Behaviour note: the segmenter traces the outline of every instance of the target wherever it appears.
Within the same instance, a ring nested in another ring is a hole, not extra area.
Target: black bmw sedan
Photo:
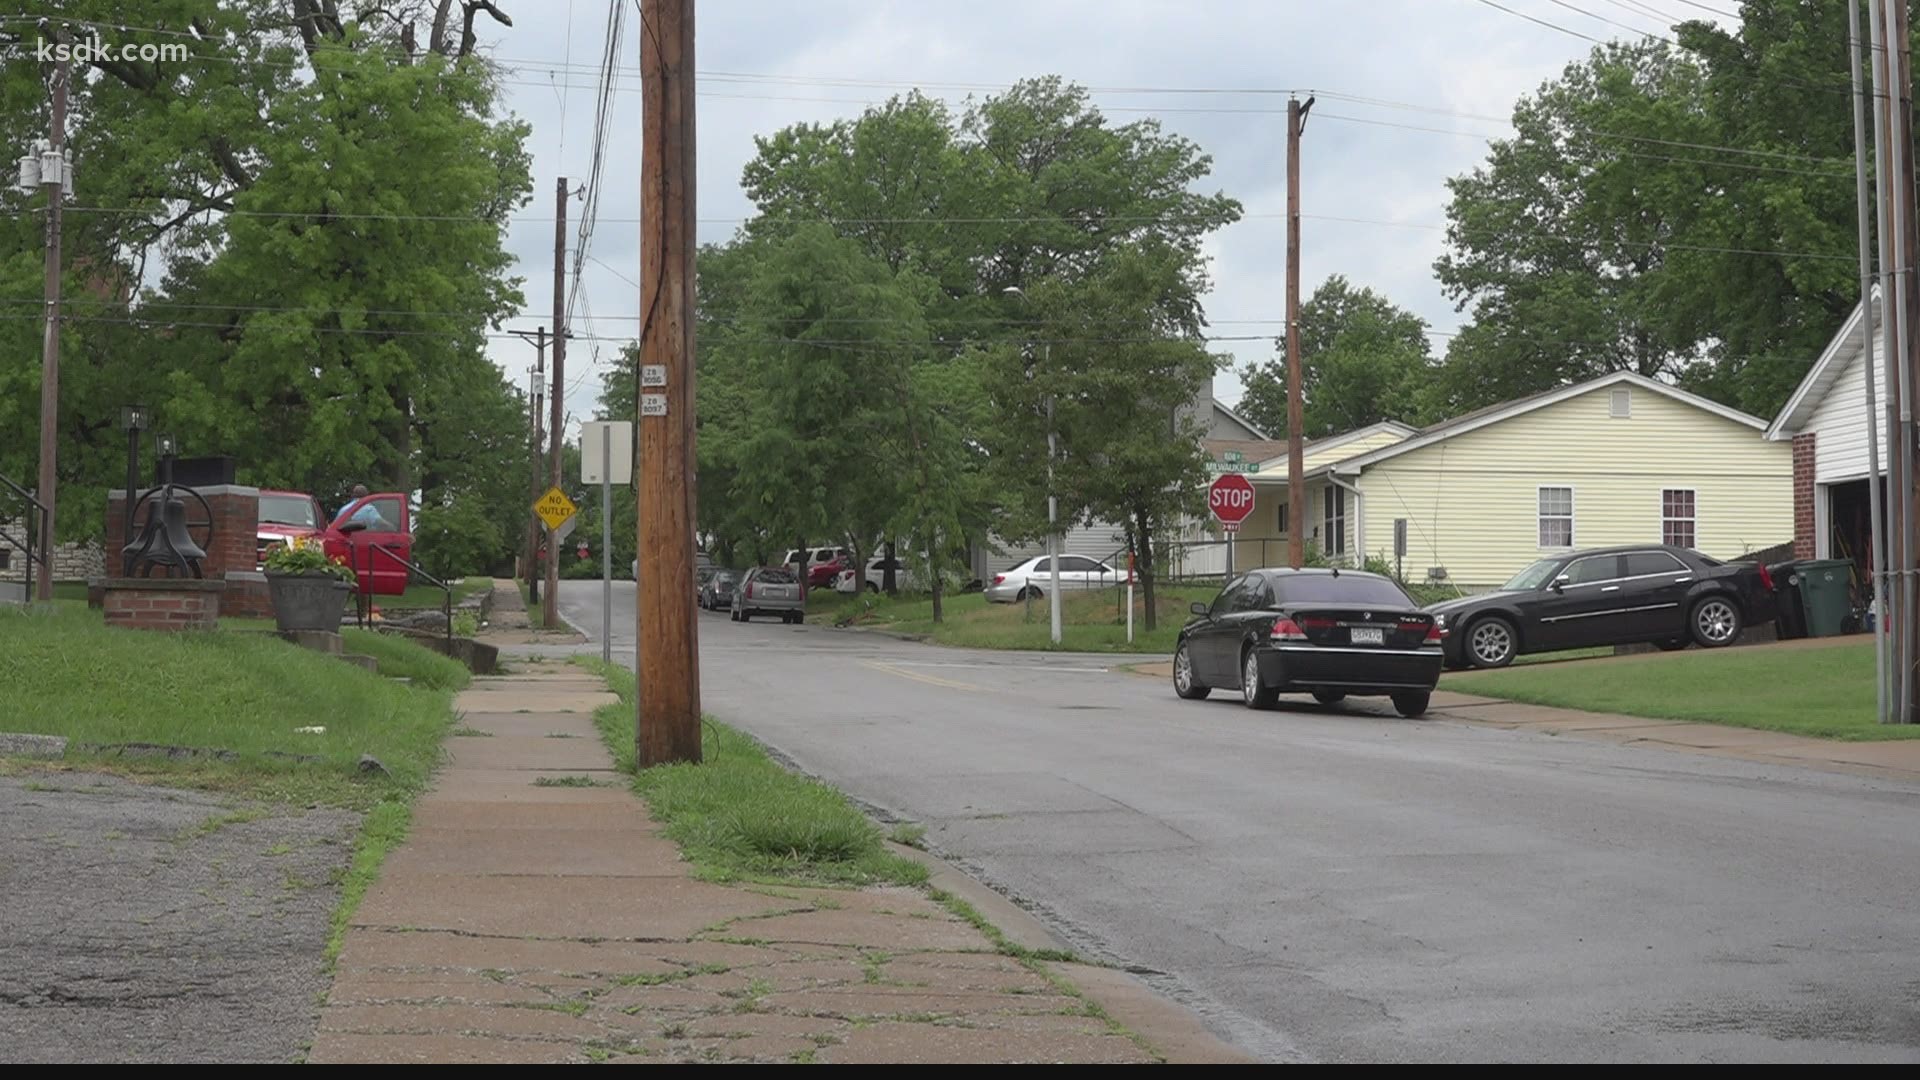
[[[1400,715],[1413,718],[1425,712],[1442,668],[1441,639],[1433,616],[1421,610],[1392,579],[1369,573],[1320,569],[1260,569],[1233,580],[1210,604],[1193,604],[1194,619],[1179,634],[1174,663],[1175,692],[1184,699],[1205,699],[1213,689],[1239,690],[1248,708],[1270,708],[1281,693],[1308,693],[1325,705],[1350,696],[1389,696]]]
[[[1691,643],[1710,648],[1733,644],[1747,626],[1773,621],[1776,610],[1774,578],[1764,564],[1722,562],[1686,548],[1641,544],[1583,551],[1542,559],[1521,570],[1499,590],[1428,606],[1444,631],[1444,650],[1449,667],[1502,668],[1519,655],[1586,647],[1648,642],[1673,651]]]

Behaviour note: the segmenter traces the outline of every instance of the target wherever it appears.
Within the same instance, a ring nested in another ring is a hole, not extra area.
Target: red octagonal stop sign
[[[1208,504],[1213,515],[1224,524],[1230,527],[1236,527],[1252,513],[1255,501],[1255,490],[1245,476],[1237,473],[1225,473],[1216,478],[1209,489]]]

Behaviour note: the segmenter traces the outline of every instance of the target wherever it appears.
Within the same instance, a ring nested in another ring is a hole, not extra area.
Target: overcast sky
[[[1631,35],[1597,16],[1663,35],[1675,21],[1736,9],[1736,0],[1497,0],[1509,13],[1481,0],[981,0],[958,4],[865,0],[699,0],[697,25],[699,213],[701,241],[724,240],[751,209],[738,185],[755,137],[794,123],[856,116],[869,104],[916,86],[959,105],[971,87],[1054,73],[1095,90],[1094,101],[1116,124],[1156,115],[1167,129],[1195,140],[1214,160],[1206,186],[1242,200],[1247,217],[1212,238],[1211,334],[1256,339],[1216,343],[1242,364],[1270,357],[1284,307],[1286,90],[1318,93],[1303,142],[1303,297],[1331,273],[1374,287],[1445,332],[1461,322],[1431,273],[1442,244],[1446,181],[1484,159],[1487,136],[1502,134],[1514,101],[1586,54],[1593,43],[1522,18],[1522,14],[1595,38]],[[509,234],[528,304],[514,328],[550,323],[554,177],[584,183],[593,149],[597,77],[613,0],[506,0],[515,27],[493,29],[491,52],[509,68],[506,106],[530,123],[535,197]],[[629,339],[637,331],[639,106],[636,5],[628,4],[598,215],[572,324],[576,335]],[[570,347],[568,409],[576,419],[593,408],[600,364],[616,356],[619,342],[578,340]],[[492,356],[524,385],[533,348],[496,340]],[[1215,394],[1231,403],[1242,393],[1235,371],[1217,377]]]

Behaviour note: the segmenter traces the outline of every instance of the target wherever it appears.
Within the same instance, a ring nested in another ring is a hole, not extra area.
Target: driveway
[[[700,620],[704,707],[884,813],[925,823],[934,847],[1029,906],[1087,955],[1135,967],[1243,1048],[1277,1061],[1920,1061],[1920,786],[1475,726],[1297,704],[1255,714],[1230,701],[1179,702],[1164,684],[1112,672],[1113,658],[955,651],[814,626],[738,625],[707,615]],[[598,583],[563,583],[562,606],[579,626],[598,631]],[[632,663],[633,585],[615,584],[616,653]]]

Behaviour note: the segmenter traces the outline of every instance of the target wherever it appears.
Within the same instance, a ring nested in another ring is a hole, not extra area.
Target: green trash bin
[[[1852,563],[1847,560],[1808,560],[1796,566],[1797,587],[1804,609],[1807,635],[1813,637],[1837,636],[1842,633],[1852,608],[1851,591]]]

